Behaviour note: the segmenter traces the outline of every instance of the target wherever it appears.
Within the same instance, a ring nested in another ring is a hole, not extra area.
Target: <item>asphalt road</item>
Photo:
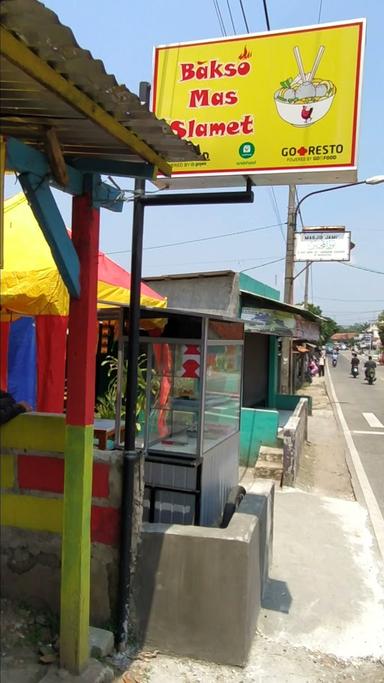
[[[344,352],[339,354],[339,358],[337,366],[333,368],[329,357],[327,370],[331,376],[338,401],[358,452],[367,477],[381,512],[384,518],[384,366],[378,366],[376,370],[377,379],[375,384],[371,386],[364,380],[364,363],[367,358],[360,356],[360,375],[355,380],[350,373],[350,366],[351,352]]]

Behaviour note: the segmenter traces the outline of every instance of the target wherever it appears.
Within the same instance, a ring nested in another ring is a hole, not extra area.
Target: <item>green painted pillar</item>
[[[278,380],[278,337],[270,335],[269,340],[269,360],[268,383],[268,408],[276,408],[276,399]]]
[[[68,392],[66,418],[65,464],[63,533],[62,544],[60,650],[61,666],[76,674],[81,673],[89,658],[90,569],[91,549],[91,523],[94,407],[95,399],[95,376],[97,329],[97,281],[99,234],[99,210],[92,208],[90,193],[73,198],[72,239],[80,260],[80,280],[81,294],[78,299],[71,298],[70,304],[67,361],[67,386]]]

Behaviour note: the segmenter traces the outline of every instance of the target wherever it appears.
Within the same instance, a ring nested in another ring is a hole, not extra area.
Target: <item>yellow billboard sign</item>
[[[173,176],[286,174],[294,171],[309,174],[300,182],[312,182],[314,170],[329,171],[326,180],[345,178],[339,171],[356,171],[356,153],[362,72],[365,19],[272,32],[156,47],[154,57],[153,109],[157,116],[166,120],[176,134],[199,145],[205,156],[205,160],[172,164]]]

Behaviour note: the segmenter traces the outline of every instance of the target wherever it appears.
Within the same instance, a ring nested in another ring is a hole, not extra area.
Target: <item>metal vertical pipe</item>
[[[120,545],[117,628],[117,647],[121,650],[126,646],[128,635],[129,611],[129,602],[131,585],[132,533],[136,466],[141,454],[136,449],[135,443],[136,435],[136,410],[138,379],[137,367],[139,356],[140,291],[141,287],[144,218],[144,204],[141,199],[145,191],[145,180],[136,179],[134,187],[135,192],[132,229],[131,277],[128,342],[128,368],[125,401],[125,434],[123,458]],[[150,84],[140,83],[140,99],[149,106]]]

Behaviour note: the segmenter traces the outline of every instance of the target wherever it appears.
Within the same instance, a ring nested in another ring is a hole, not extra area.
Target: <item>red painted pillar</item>
[[[72,229],[72,239],[80,260],[80,279],[81,295],[79,299],[71,299],[70,306],[68,346],[67,385],[68,394],[67,413],[67,423],[73,425],[93,425],[94,415],[95,387],[95,372],[97,333],[97,289],[98,267],[99,233],[99,210],[91,207],[89,195],[73,198]]]
[[[89,605],[90,583],[90,530],[93,452],[93,435],[97,322],[97,291],[99,228],[99,211],[91,207],[91,197],[87,194],[73,199],[72,230],[72,239],[80,260],[80,278],[81,294],[79,300],[71,299],[70,304],[67,367],[67,403],[65,461],[64,505],[62,552],[60,657],[62,666],[77,674],[85,665],[89,656]]]

